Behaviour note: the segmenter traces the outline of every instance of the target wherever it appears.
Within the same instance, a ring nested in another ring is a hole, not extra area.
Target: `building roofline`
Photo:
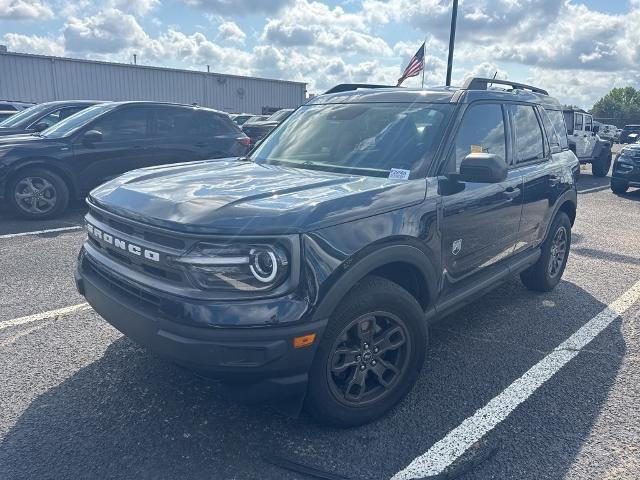
[[[179,73],[195,73],[205,75],[210,75],[220,77],[257,80],[299,85],[303,85],[306,91],[307,83],[294,81],[261,77],[244,76],[240,75],[219,73],[215,72],[207,72],[196,70],[180,69],[176,68],[156,66],[150,65],[130,64],[118,62],[114,62],[68,57],[52,56],[39,54],[35,54],[15,52],[0,52],[0,56],[17,56],[35,58],[48,59],[53,61],[58,60],[105,65],[111,65],[145,69],[178,72]]]

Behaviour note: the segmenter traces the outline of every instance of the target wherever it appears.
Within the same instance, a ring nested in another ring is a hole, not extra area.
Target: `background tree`
[[[630,86],[629,87],[615,88],[608,93],[594,104],[591,112],[597,119],[602,119],[603,123],[612,123],[619,127],[623,127],[625,124],[636,123],[640,123],[640,91]]]

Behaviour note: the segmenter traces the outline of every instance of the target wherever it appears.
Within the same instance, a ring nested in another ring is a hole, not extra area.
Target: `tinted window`
[[[470,107],[465,113],[460,127],[456,135],[455,148],[456,172],[458,172],[462,160],[471,153],[490,153],[498,156],[506,161],[506,142],[505,127],[502,107],[497,104],[481,104]]]
[[[96,130],[101,132],[103,136],[103,141],[108,142],[126,141],[145,138],[147,134],[150,117],[150,113],[149,109],[132,108],[125,108],[125,109],[114,112],[96,121],[89,129]]]
[[[553,126],[553,128],[559,140],[560,145],[562,149],[568,148],[568,141],[566,127],[564,121],[564,116],[561,111],[555,110],[547,110],[546,112]]]
[[[592,117],[589,115],[584,115],[585,123],[585,130],[587,131],[591,131],[592,129]]]
[[[25,109],[20,112],[15,114],[11,117],[0,123],[0,127],[25,127],[40,116],[43,112],[50,108],[50,104],[42,104]]]
[[[581,114],[576,113],[575,116],[575,130],[582,131],[583,129],[583,115]]]
[[[363,103],[351,104],[308,105],[300,108],[294,113],[259,145],[250,157],[258,163],[284,165],[294,167],[389,178],[392,169],[400,169],[408,172],[393,172],[404,178],[417,178],[423,175],[432,160],[434,151],[442,137],[442,131],[452,107],[448,105],[426,104]]]
[[[197,111],[198,134],[204,136],[212,136],[231,133],[239,133],[239,129],[227,115],[204,111]]]
[[[197,135],[198,129],[198,124],[194,110],[189,109],[170,108],[161,108],[155,110],[155,126],[154,137],[192,137]]]
[[[0,103],[0,110],[9,111],[17,111],[17,109],[14,105],[5,103]]]
[[[41,133],[44,136],[48,138],[61,138],[71,135],[79,129],[96,118],[115,107],[113,104],[102,104],[87,108],[59,122]]]
[[[543,159],[544,155],[543,138],[541,129],[534,108],[527,105],[512,105],[511,108],[516,139],[516,162],[519,163]]]

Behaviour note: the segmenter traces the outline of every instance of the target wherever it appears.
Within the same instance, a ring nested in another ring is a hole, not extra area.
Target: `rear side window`
[[[567,128],[565,125],[565,117],[561,111],[557,110],[545,110],[547,114],[555,132],[559,140],[559,143],[562,149],[568,148]]]
[[[198,121],[194,111],[189,109],[171,108],[159,108],[155,110],[155,122],[154,137],[159,138],[192,137],[198,135]]]
[[[90,129],[100,131],[103,135],[103,142],[115,142],[142,139],[146,138],[150,121],[151,113],[149,109],[130,108],[114,112],[97,121]]]
[[[583,129],[584,122],[583,115],[581,114],[576,113],[575,116],[575,130],[580,131],[584,130]]]
[[[528,105],[511,105],[511,109],[516,139],[516,163],[522,163],[544,159],[544,144],[542,132],[534,108]]]
[[[212,112],[198,111],[197,114],[197,120],[199,127],[199,134],[205,136],[212,136],[233,133],[239,133],[239,129],[235,123],[228,116]]]
[[[504,117],[502,107],[498,104],[480,104],[471,106],[465,113],[460,127],[456,135],[455,146],[455,152],[456,172],[459,172],[461,161],[471,153],[490,153],[498,156],[506,161],[506,141]]]
[[[592,127],[593,123],[592,117],[589,115],[584,115],[585,123],[585,131],[592,131]]]

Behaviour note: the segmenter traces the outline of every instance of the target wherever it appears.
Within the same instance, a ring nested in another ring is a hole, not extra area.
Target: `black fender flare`
[[[346,269],[338,278],[321,300],[319,305],[313,316],[313,321],[328,318],[349,290],[360,280],[375,270],[388,264],[401,262],[410,264],[420,272],[426,284],[429,295],[429,304],[433,305],[437,290],[437,281],[436,270],[431,261],[422,249],[408,244],[391,244],[383,247],[365,256],[346,268]],[[347,259],[342,265],[348,264],[351,259]]]
[[[600,139],[596,141],[596,144],[593,151],[592,156],[594,160],[600,159],[600,156],[605,152],[611,153],[611,145],[608,141],[604,141]]]
[[[545,233],[543,239],[543,243],[547,239],[552,224],[557,214],[560,210],[563,205],[568,202],[572,203],[573,208],[577,210],[577,191],[573,188],[566,191],[559,197],[554,206],[552,213],[549,217],[549,219],[545,228]]]

